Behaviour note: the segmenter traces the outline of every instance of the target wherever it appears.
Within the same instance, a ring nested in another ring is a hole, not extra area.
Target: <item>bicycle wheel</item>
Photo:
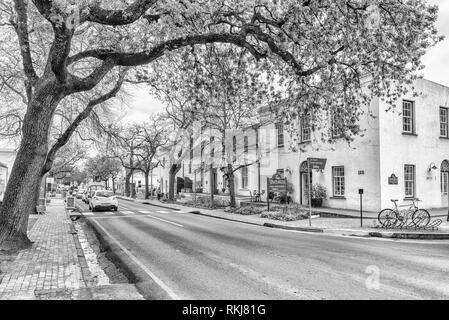
[[[429,225],[431,218],[430,214],[427,210],[421,209],[419,209],[413,214],[412,219],[413,222],[416,227],[425,228]]]
[[[383,227],[386,228],[390,228],[394,226],[397,222],[398,221],[396,213],[392,210],[390,209],[386,209],[382,211],[381,211],[378,216],[378,220]]]

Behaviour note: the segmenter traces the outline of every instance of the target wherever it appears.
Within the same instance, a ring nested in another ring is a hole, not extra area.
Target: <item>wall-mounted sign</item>
[[[326,166],[327,160],[327,159],[312,158],[308,158],[309,163],[311,171],[312,170],[324,170]]]
[[[394,174],[393,174],[389,177],[388,181],[389,185],[398,185],[399,183],[398,177]]]

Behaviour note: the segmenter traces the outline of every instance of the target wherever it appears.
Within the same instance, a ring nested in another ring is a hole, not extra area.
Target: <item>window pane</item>
[[[404,101],[403,104],[403,131],[409,133],[414,133],[414,112],[413,103],[408,101]]]
[[[404,172],[405,190],[405,196],[408,197],[415,197],[415,166],[410,165],[406,165],[404,168]]]
[[[277,135],[278,147],[283,147],[284,145],[284,137],[283,124],[277,124],[276,127],[277,131]]]
[[[440,108],[440,135],[443,137],[448,137],[448,109],[446,108]]]
[[[306,116],[301,119],[301,141],[303,142],[310,141],[311,139],[310,119],[310,118]]]
[[[345,194],[345,182],[344,171],[344,167],[334,167],[332,168],[333,180],[333,184],[334,196],[344,196]]]

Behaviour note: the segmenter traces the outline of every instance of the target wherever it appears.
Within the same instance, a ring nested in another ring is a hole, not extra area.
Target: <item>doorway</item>
[[[212,180],[213,192],[216,196],[218,194],[217,177],[217,169],[215,169],[217,168],[213,169],[212,176]]]

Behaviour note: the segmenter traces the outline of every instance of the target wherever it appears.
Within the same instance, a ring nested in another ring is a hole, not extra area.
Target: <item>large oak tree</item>
[[[27,109],[22,122],[22,139],[7,187],[0,215],[0,247],[6,249],[27,247],[31,244],[26,234],[28,218],[35,205],[29,194],[34,194],[39,185],[40,175],[47,161],[49,132],[55,111],[62,102],[74,95],[91,91],[106,81],[113,82],[122,67],[134,67],[151,63],[180,48],[215,43],[228,43],[245,48],[258,59],[264,59],[273,81],[278,80],[295,94],[313,99],[321,98],[322,93],[336,94],[331,103],[340,105],[352,112],[375,95],[394,100],[402,94],[405,86],[413,80],[415,72],[421,68],[421,58],[427,49],[439,40],[435,25],[437,9],[427,5],[424,0],[376,0],[371,7],[367,1],[355,0],[288,0],[284,1],[264,0],[226,0],[208,1],[174,0],[86,0],[82,1],[20,0],[7,0],[2,3],[2,22],[7,19],[15,33],[2,32],[1,45],[21,55],[22,72],[27,79],[23,85],[27,102]],[[366,94],[361,91],[360,76],[371,74],[370,93]],[[373,13],[379,16],[380,23],[375,27],[370,23]],[[294,116],[296,111],[293,107],[286,112]],[[17,45],[12,49],[9,39],[15,40]],[[5,17],[5,13],[12,12],[12,17]]]

